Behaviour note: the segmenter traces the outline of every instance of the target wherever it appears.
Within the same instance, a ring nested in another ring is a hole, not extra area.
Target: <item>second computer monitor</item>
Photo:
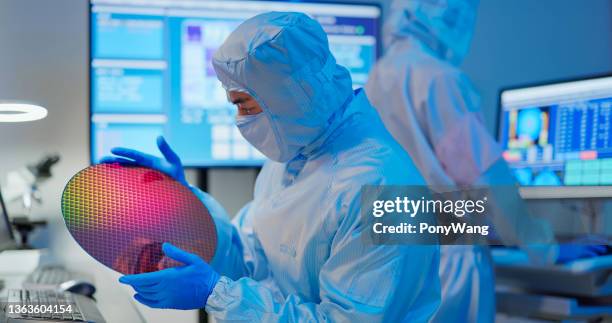
[[[501,91],[501,102],[500,137],[504,150],[504,157],[514,172],[521,186],[535,188],[542,187],[555,188],[555,194],[545,196],[563,197],[586,196],[594,194],[598,196],[612,196],[612,77],[599,77],[589,79],[518,88]],[[587,187],[592,188],[588,194],[580,194],[580,190]]]
[[[186,166],[206,167],[211,166],[256,166],[262,164],[264,157],[245,140],[234,125],[235,108],[228,103],[226,95],[211,65],[211,56],[226,38],[242,21],[259,13],[270,11],[290,11],[305,12],[319,21],[328,35],[331,49],[338,62],[350,70],[355,88],[364,85],[369,71],[375,62],[378,53],[381,12],[379,6],[320,3],[305,3],[250,1],[93,0],[91,8],[91,158],[94,163],[110,153],[111,147],[124,146],[156,154],[155,139],[158,135],[164,135],[179,154]]]

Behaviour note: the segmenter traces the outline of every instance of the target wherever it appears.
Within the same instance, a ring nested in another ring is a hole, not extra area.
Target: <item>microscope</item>
[[[24,215],[12,217],[11,224],[20,235],[21,248],[29,249],[28,238],[32,231],[47,224],[46,220],[31,220],[29,217],[34,204],[42,204],[42,197],[39,189],[39,185],[49,179],[52,175],[51,170],[52,166],[59,162],[60,158],[58,154],[51,154],[45,156],[37,162],[8,173],[5,184],[0,189],[7,204],[15,201],[20,200],[24,211]]]

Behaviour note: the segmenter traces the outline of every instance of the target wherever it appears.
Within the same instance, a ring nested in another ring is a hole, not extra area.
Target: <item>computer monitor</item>
[[[0,189],[0,247],[0,251],[1,251],[7,248],[11,248],[15,246],[15,238],[13,232],[11,228],[10,220],[9,220],[7,208],[3,199],[2,193]]]
[[[379,49],[381,9],[378,5],[260,1],[126,0],[92,0],[90,8],[90,142],[92,163],[96,163],[115,146],[125,146],[158,155],[154,139],[162,133],[181,157],[185,165],[195,167],[228,166],[259,166],[264,162],[264,156],[247,143],[234,125],[235,108],[228,103],[226,95],[211,65],[211,56],[226,38],[242,21],[259,13],[270,11],[294,11],[306,13],[319,21],[328,34],[330,47],[338,63],[350,69],[355,89],[365,84],[369,70],[374,65]]]
[[[612,76],[607,76],[502,90],[500,96],[501,109],[499,137],[504,150],[503,156],[510,166],[522,188],[520,193],[527,198],[555,198],[608,197],[612,196]]]

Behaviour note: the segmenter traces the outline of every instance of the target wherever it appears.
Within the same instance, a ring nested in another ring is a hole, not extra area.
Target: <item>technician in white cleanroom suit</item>
[[[361,90],[354,91],[348,70],[338,65],[329,50],[326,34],[316,21],[298,13],[267,13],[249,19],[236,29],[214,55],[213,66],[229,97],[238,107],[237,126],[245,138],[269,158],[255,182],[255,198],[240,211],[233,223],[229,222],[222,207],[208,195],[197,191],[214,216],[218,234],[218,247],[210,266],[194,255],[186,255],[169,245],[164,247],[167,256],[187,263],[182,268],[122,277],[120,281],[131,285],[137,292],[136,299],[152,307],[175,308],[204,308],[219,321],[275,321],[396,322],[400,321],[425,322],[431,317],[439,305],[438,246],[374,245],[363,243],[362,236],[367,228],[360,215],[360,191],[363,185],[403,184],[426,185],[408,156],[389,134]],[[137,164],[158,168],[186,184],[178,157],[161,138],[158,143],[167,160],[124,149],[113,149],[114,157],[104,160]]]
[[[595,255],[606,249],[598,246],[555,245],[552,231],[546,222],[530,217],[517,191],[508,189],[515,181],[501,155],[501,149],[483,125],[479,111],[479,97],[465,74],[457,67],[468,51],[473,34],[478,0],[400,0],[392,2],[391,15],[384,27],[386,53],[372,71],[365,89],[371,103],[375,106],[389,131],[409,154],[429,185],[442,186],[488,185],[493,187],[488,204],[492,205],[493,224],[502,241],[521,244],[542,243],[524,247],[532,260],[550,263]],[[440,322],[493,322],[495,311],[494,279],[489,248],[478,246],[449,246],[441,248],[440,270],[442,289],[442,303],[433,321]],[[499,229],[521,227],[505,233]],[[503,189],[493,184],[506,185]]]

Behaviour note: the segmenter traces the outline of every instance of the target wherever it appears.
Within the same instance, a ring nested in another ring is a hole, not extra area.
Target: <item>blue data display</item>
[[[114,68],[97,68],[92,76],[92,82],[93,89],[92,94],[93,104],[96,108],[96,113],[122,113],[128,111],[131,113],[159,113],[163,112],[163,105],[164,79],[162,71],[156,70],[141,70]]]
[[[157,153],[156,137],[163,134],[163,127],[155,124],[145,124],[135,125],[124,123],[112,123],[108,124],[100,123],[94,123],[92,131],[97,138],[92,138],[97,146],[92,148],[99,152],[101,156],[106,156],[110,155],[111,149],[118,146],[123,146],[127,141],[133,146],[144,152],[153,153]]]
[[[500,137],[504,150],[504,157],[514,171],[518,182],[524,186],[597,186],[612,185],[612,78],[597,79],[569,82],[543,86],[505,91],[502,95],[502,107]]]
[[[234,29],[244,20],[259,13],[277,10],[305,12],[319,21],[328,34],[330,47],[339,64],[346,66],[351,73],[355,88],[363,86],[378,54],[379,38],[380,10],[377,6],[365,5],[252,1],[182,1],[175,6],[171,2],[152,0],[146,2],[129,0],[92,0],[91,13],[91,159],[95,164],[115,146],[123,146],[159,155],[154,144],[156,135],[163,134],[183,159],[185,165],[198,167],[221,166],[260,166],[266,158],[244,139],[234,124],[235,107],[228,103],[226,93],[217,79],[211,64],[212,55]]]
[[[146,16],[119,14],[114,14],[110,12],[104,13],[97,13],[92,16],[92,48],[94,57],[137,59],[159,59],[163,58],[164,41],[164,18],[156,16]]]

